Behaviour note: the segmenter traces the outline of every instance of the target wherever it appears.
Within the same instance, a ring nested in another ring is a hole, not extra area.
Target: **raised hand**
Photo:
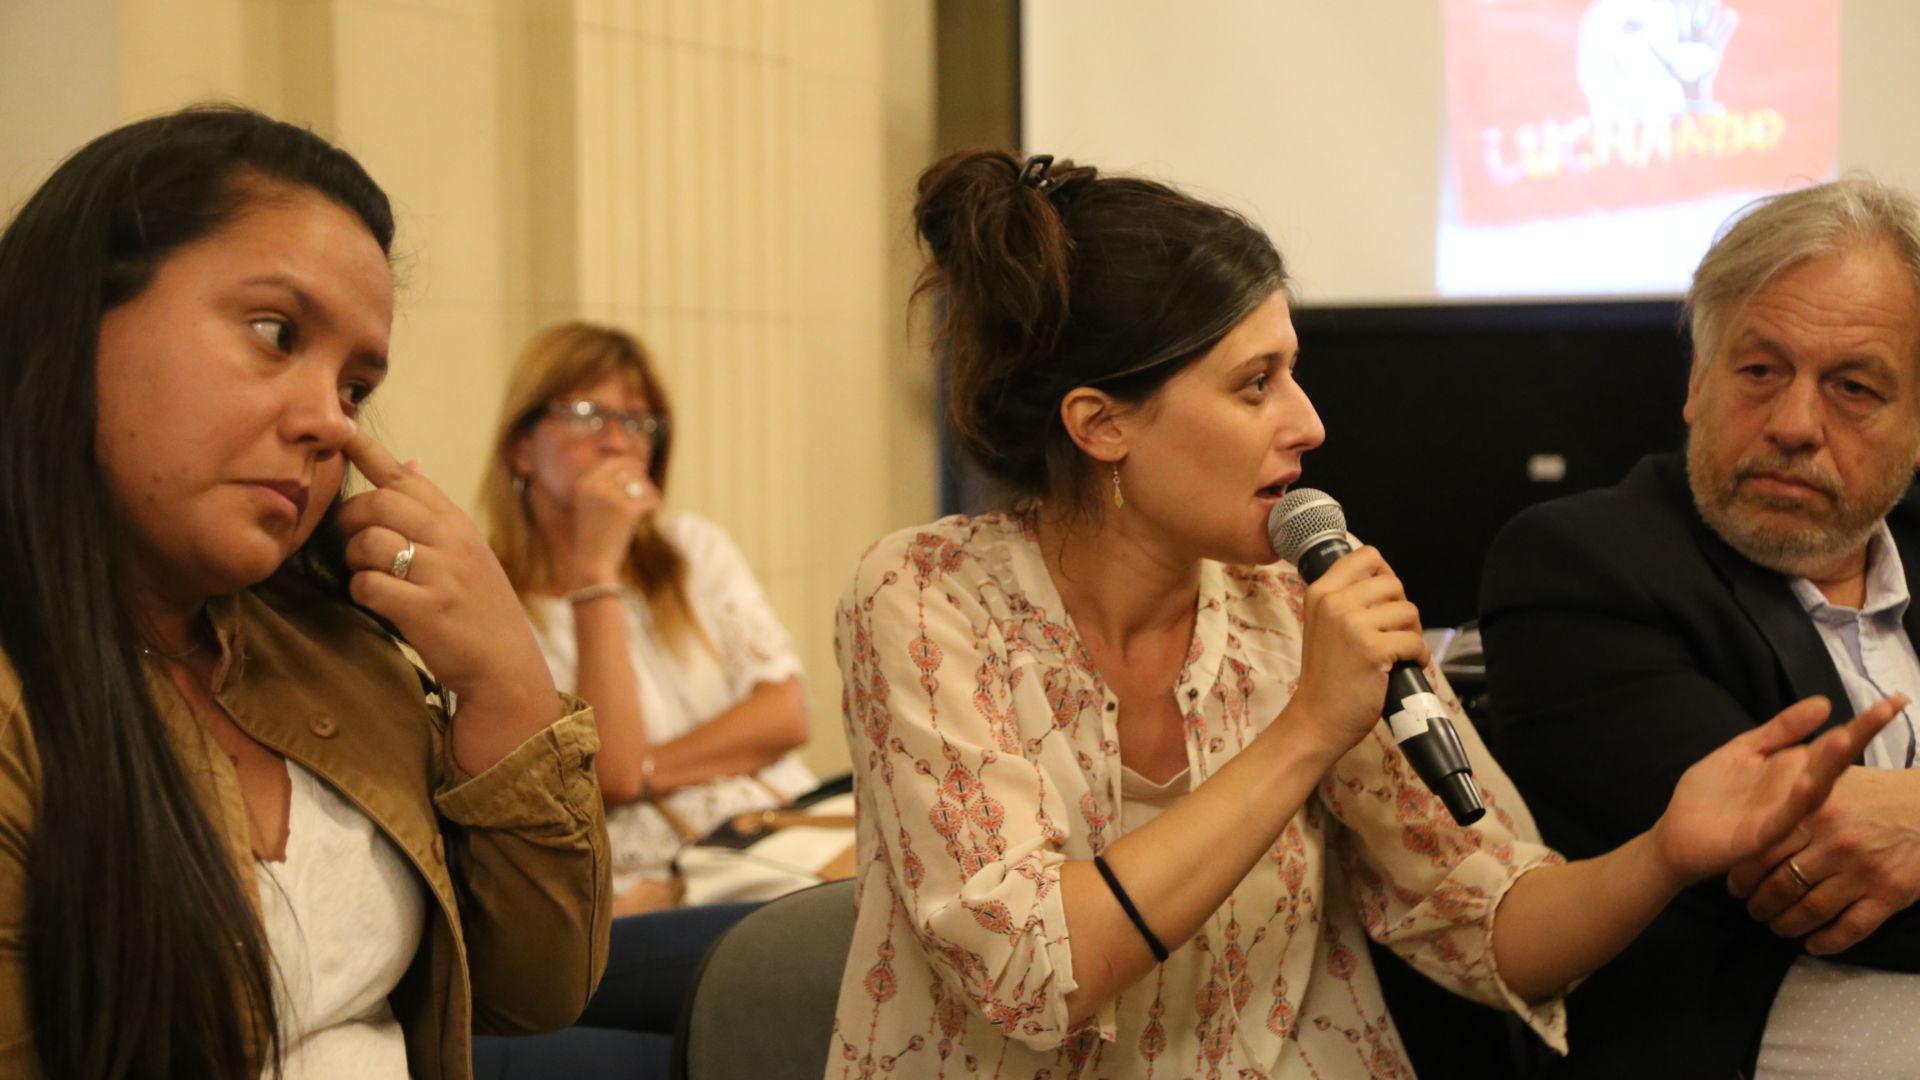
[[[1664,32],[1656,31],[1652,36],[1654,52],[1685,91],[1689,108],[1698,111],[1711,104],[1713,79],[1721,65],[1728,42],[1739,24],[1738,12],[1724,8],[1720,0],[1667,0],[1673,12],[1671,24],[1659,24]]]
[[[344,447],[346,456],[375,487],[343,501],[337,521],[348,538],[346,555],[352,569],[351,597],[396,625],[435,676],[459,696],[459,708],[455,722],[455,752],[464,768],[477,772],[560,715],[555,687],[518,600],[502,568],[472,520],[426,476],[402,464],[362,428]],[[485,739],[471,734],[484,728]]]
[[[1722,872],[1742,861],[1759,855],[1786,836],[1825,801],[1837,778],[1904,703],[1896,698],[1885,700],[1807,744],[1799,745],[1830,713],[1830,703],[1823,697],[1810,697],[1786,708],[1768,722],[1733,739],[1686,771],[1653,833],[1657,852],[1675,878],[1691,883]]]
[[[626,456],[608,458],[582,475],[575,486],[572,502],[573,565],[562,569],[562,588],[571,589],[619,581],[631,539],[640,523],[657,511],[662,501],[658,489],[650,482],[643,463]]]

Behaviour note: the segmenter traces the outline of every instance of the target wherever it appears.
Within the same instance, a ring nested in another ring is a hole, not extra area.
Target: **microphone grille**
[[[1288,491],[1270,512],[1268,523],[1269,536],[1276,554],[1286,561],[1297,563],[1300,556],[1315,544],[1330,537],[1344,538],[1346,534],[1346,519],[1339,503],[1324,492],[1310,488],[1295,488]]]

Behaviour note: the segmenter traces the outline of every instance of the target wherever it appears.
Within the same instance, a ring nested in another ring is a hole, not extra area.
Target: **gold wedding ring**
[[[1797,865],[1793,859],[1789,858],[1786,862],[1786,868],[1791,877],[1806,891],[1810,892],[1814,888],[1814,884]]]

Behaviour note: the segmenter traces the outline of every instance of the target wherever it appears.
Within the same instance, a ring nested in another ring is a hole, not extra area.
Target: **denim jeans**
[[[665,1080],[670,1075],[673,1038],[679,1015],[706,951],[729,927],[760,904],[744,903],[681,908],[618,919],[612,924],[608,962],[600,986],[574,1027],[547,1034],[523,1036],[483,1036],[475,1038],[475,1080],[539,1080],[550,1077],[575,1077],[585,1080],[620,1077],[629,1080]]]

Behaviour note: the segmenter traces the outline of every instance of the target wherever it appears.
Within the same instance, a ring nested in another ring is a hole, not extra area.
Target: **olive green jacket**
[[[591,763],[598,744],[590,709],[568,696],[565,716],[476,777],[464,773],[452,759],[444,714],[403,652],[363,614],[332,601],[273,607],[251,591],[213,604],[210,613],[221,652],[213,679],[214,696],[247,734],[318,775],[371,819],[411,864],[430,899],[428,926],[411,965],[389,999],[406,1036],[410,1073],[415,1078],[469,1078],[472,1034],[538,1031],[566,1026],[581,1012],[605,968],[610,918],[609,861],[601,801]],[[27,860],[39,807],[40,765],[18,678],[0,656],[0,1077],[38,1077],[26,1000]],[[244,895],[258,905],[248,820],[235,768],[156,667],[149,678],[172,745],[236,867]]]

